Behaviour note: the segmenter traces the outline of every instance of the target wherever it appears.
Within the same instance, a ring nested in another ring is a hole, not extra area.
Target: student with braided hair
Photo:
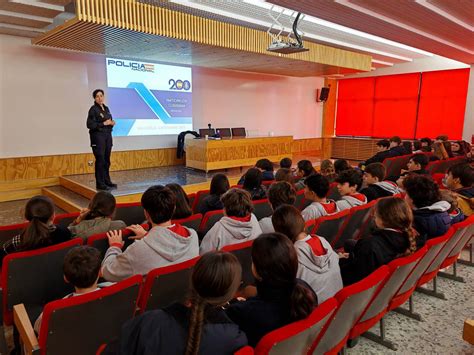
[[[234,255],[218,251],[204,254],[196,264],[192,272],[190,290],[190,299],[187,304],[175,303],[162,309],[147,312],[129,321],[123,327],[119,343],[110,343],[104,354],[183,354],[187,355],[208,354],[232,354],[239,349],[247,345],[247,337],[228,317],[222,307],[232,299],[240,284],[241,278],[241,265]]]
[[[361,239],[355,242],[345,244],[344,248],[346,252],[341,254],[340,265],[343,282],[345,286],[352,284],[361,280],[380,267],[399,257],[409,255],[415,252],[417,248],[416,241],[418,234],[413,227],[413,214],[409,205],[402,198],[389,197],[379,199],[375,206],[375,224],[378,229],[369,237]]]

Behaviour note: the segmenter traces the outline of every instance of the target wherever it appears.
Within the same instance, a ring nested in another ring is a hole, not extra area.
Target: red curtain
[[[339,81],[338,86],[337,117],[336,115],[336,135],[341,136],[372,136],[372,121],[374,101],[374,90],[375,78],[348,79]]]
[[[417,138],[426,137],[434,137],[441,134],[446,134],[451,139],[461,139],[462,135],[467,94],[469,77],[469,69],[460,69],[456,70],[451,70],[428,72],[422,73],[422,87],[420,97],[416,135]]]
[[[403,138],[413,138],[415,130],[420,73],[413,74],[393,75],[376,77],[374,102],[373,125],[372,137],[387,137],[397,135]]]

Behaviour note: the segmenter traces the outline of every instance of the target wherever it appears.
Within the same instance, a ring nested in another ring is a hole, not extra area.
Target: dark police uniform
[[[104,125],[103,122],[112,118],[109,108],[103,104],[104,110],[99,104],[95,103],[90,109],[87,118],[87,127],[89,130],[91,146],[95,157],[95,170],[96,186],[99,188],[104,188],[112,185],[109,173],[111,149],[113,144],[112,139],[112,125]]]

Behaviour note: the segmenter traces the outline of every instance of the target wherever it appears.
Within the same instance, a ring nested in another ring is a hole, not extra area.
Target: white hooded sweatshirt
[[[339,212],[339,209],[335,201],[328,199],[326,203],[313,202],[305,208],[302,212],[302,216],[305,222],[316,219],[320,217],[332,214]]]
[[[334,296],[343,286],[339,265],[339,258],[326,239],[318,236],[312,236],[308,235],[307,237],[294,243],[297,252],[299,265],[297,275],[297,277],[305,281],[312,287],[318,298],[318,303],[320,304],[329,298]]]
[[[251,214],[250,221],[245,221],[237,220],[227,216],[222,217],[206,234],[201,242],[200,251],[201,255],[209,251],[218,250],[225,246],[244,242],[255,239],[262,233],[259,223],[254,214]]]
[[[342,196],[341,200],[338,200],[336,203],[340,211],[354,207],[363,205],[367,203],[367,197],[364,195],[360,193],[356,193],[352,195],[350,195]]]

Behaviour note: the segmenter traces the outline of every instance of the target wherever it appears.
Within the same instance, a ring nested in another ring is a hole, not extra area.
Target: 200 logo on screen
[[[147,72],[154,73],[155,67],[153,64],[145,64],[136,62],[121,60],[108,59],[107,61],[107,65],[114,65],[118,67],[128,68],[132,70],[137,71]]]
[[[189,91],[191,87],[191,83],[187,80],[180,80],[170,79],[168,83],[169,83],[170,87],[169,89],[172,90],[182,90]]]

